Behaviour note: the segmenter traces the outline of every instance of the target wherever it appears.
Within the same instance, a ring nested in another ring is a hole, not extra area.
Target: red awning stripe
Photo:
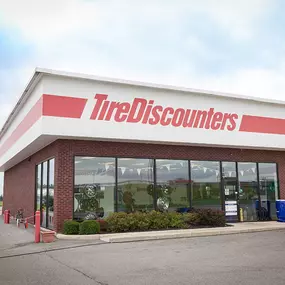
[[[9,137],[3,144],[0,149],[0,156],[1,156],[25,133],[36,123],[41,116],[42,114],[42,105],[43,101],[41,97],[24,118],[22,121],[16,128]]]
[[[260,133],[269,134],[280,134],[284,135],[285,133],[285,119],[274,118],[266,117],[243,115],[239,131],[244,132]]]
[[[60,96],[44,94],[43,97],[43,116],[61,117],[68,118],[81,118],[82,115],[86,104],[87,103],[87,99],[83,98],[76,98],[72,97]]]

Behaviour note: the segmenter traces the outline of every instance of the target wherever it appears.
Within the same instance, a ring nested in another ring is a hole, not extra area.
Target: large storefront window
[[[219,162],[207,161],[191,161],[191,178],[192,182],[191,193],[192,207],[197,208],[206,208],[221,209],[221,185],[220,164]]]
[[[52,229],[54,225],[54,176],[55,170],[54,168],[55,164],[55,160],[53,159],[49,161],[49,167],[48,192],[47,212],[48,216],[48,227]]]
[[[201,208],[224,209],[227,221],[251,221],[269,219],[276,219],[275,202],[278,197],[277,165],[273,163],[265,163],[222,161],[200,161],[132,158],[98,157],[75,157],[74,164],[75,169],[74,186],[74,218],[79,220],[101,218],[107,217],[111,212],[134,212],[139,211],[146,212],[151,210],[184,212],[192,207],[197,209]],[[49,224],[52,224],[53,210],[53,177],[49,175],[47,196],[48,200],[42,199],[40,203],[43,209],[48,205],[47,218]],[[46,167],[43,163],[37,170],[38,182],[42,179],[41,188],[37,185],[37,193],[42,192],[42,196],[46,197],[46,185],[44,177],[46,172]],[[54,172],[52,161],[48,165],[49,172]],[[37,205],[39,200],[37,195]]]
[[[135,211],[149,211],[154,209],[154,181],[153,160],[149,159],[142,159],[122,158],[118,158],[118,185],[117,189],[118,191],[118,211],[134,212]]]
[[[42,169],[41,165],[38,165],[37,168],[37,173],[36,190],[36,210],[40,210],[41,208],[41,193],[42,177]]]
[[[243,163],[238,163],[239,185],[239,203],[241,210],[241,215],[244,221],[255,221],[258,219],[259,201],[258,193],[257,170],[257,163],[247,163],[241,162]]]
[[[262,214],[266,216],[265,218],[276,220],[277,219],[276,214],[275,202],[278,197],[278,188],[277,171],[276,164],[274,163],[259,163],[258,168],[259,166],[259,176],[261,208],[261,210]]]
[[[44,162],[42,166],[43,168],[42,193],[42,204],[41,211],[42,209],[41,219],[41,225],[42,227],[46,227],[46,223],[47,203],[47,187],[48,181],[47,183],[48,177],[48,161]]]
[[[115,206],[115,158],[97,157],[75,157],[75,175],[74,198],[74,219],[93,219],[97,217],[106,217],[110,213],[114,212]]]
[[[36,166],[37,179],[36,184],[36,204],[35,208],[41,212],[41,226],[48,228],[53,229],[53,208],[54,186],[54,168],[55,160],[51,159],[40,164]]]
[[[158,209],[162,210],[167,209],[171,211],[183,211],[183,209],[190,207],[189,186],[189,175],[188,160],[164,160],[156,159],[156,178],[157,204]]]

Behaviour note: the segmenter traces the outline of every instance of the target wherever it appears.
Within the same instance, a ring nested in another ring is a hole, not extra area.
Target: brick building
[[[0,133],[0,170],[4,172],[4,209],[9,209],[13,216],[18,208],[23,208],[26,215],[31,215],[37,208],[42,210],[42,226],[60,231],[65,219],[87,219],[106,216],[113,211],[148,211],[153,209],[184,212],[191,207],[222,209],[229,221],[248,221],[276,219],[275,199],[285,198],[285,136],[284,102],[195,90],[96,77],[42,69],[38,68]]]

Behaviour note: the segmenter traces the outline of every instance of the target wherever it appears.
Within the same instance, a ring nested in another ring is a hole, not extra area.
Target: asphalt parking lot
[[[209,284],[214,285],[219,284],[249,284],[272,285],[285,284],[285,230],[222,236],[142,242],[112,244],[104,243],[66,249],[59,249],[52,251],[0,258],[0,284],[6,285],[31,284],[68,284],[72,285],[103,284],[113,285],[142,284]]]

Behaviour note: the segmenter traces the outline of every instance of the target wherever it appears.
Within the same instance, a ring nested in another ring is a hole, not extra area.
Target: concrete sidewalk
[[[285,223],[271,222],[248,222],[246,223],[239,223],[231,224],[227,227],[213,228],[191,229],[177,230],[157,231],[141,232],[134,232],[113,234],[89,235],[85,236],[75,235],[67,235],[57,234],[57,239],[91,240],[100,240],[106,242],[112,243],[127,242],[142,241],[153,240],[165,239],[186,238],[195,237],[212,236],[223,235],[258,232],[265,231],[281,230],[285,230]]]
[[[32,243],[34,242],[34,229],[31,225],[29,229],[24,229],[24,227],[22,223],[19,228],[17,227],[15,223],[8,224],[4,224],[3,217],[4,216],[0,216],[0,251],[1,251]]]

